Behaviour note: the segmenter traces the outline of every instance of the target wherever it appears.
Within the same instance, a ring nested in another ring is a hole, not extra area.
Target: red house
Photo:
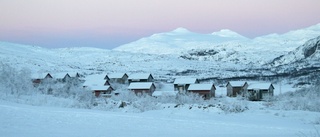
[[[188,89],[188,93],[189,92],[197,93],[202,96],[206,99],[210,99],[211,97],[215,97],[215,93],[216,87],[215,88],[214,84],[191,84]]]
[[[90,87],[90,88],[96,97],[111,97],[113,89],[111,86],[94,86]]]
[[[152,94],[155,90],[156,88],[153,82],[133,82],[135,83],[130,83],[129,87],[127,88],[132,91],[136,94],[146,93],[150,95],[152,95]]]

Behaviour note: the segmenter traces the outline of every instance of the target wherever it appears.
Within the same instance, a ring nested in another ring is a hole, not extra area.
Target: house
[[[227,96],[232,97],[236,97],[236,96],[241,94],[243,95],[246,91],[248,87],[248,83],[247,82],[239,81],[229,81],[226,86],[227,88]]]
[[[137,73],[135,74],[131,74],[128,79],[129,84],[133,82],[153,82],[154,80],[153,76],[149,73]]]
[[[83,87],[98,86],[109,86],[107,85],[111,86],[110,85],[109,81],[104,79],[106,75],[96,74],[92,75],[90,75],[86,76],[85,81],[83,84]]]
[[[129,87],[127,88],[132,91],[136,94],[146,93],[150,95],[152,95],[156,88],[153,82],[132,82],[134,83],[130,83]]]
[[[191,84],[188,89],[188,92],[198,93],[200,95],[204,97],[204,99],[210,99],[211,97],[215,97],[215,93],[216,87],[215,88],[214,84]]]
[[[93,80],[87,79],[89,80],[85,80],[84,84],[83,82],[83,87],[98,86],[110,86],[110,83],[108,81],[104,80]]]
[[[187,91],[189,86],[191,85],[189,84],[194,84],[199,83],[198,79],[194,78],[177,78],[176,80],[175,78],[174,85],[174,91],[180,91],[178,92],[182,93]]]
[[[274,95],[274,89],[275,89],[273,85],[274,84],[268,83],[253,83],[255,84],[250,84],[248,87],[248,89],[246,95],[247,96],[249,100],[253,101],[266,100],[270,97]]]
[[[95,96],[98,97],[111,97],[113,89],[111,86],[93,86],[89,87],[92,91]]]
[[[127,83],[128,79],[128,75],[125,73],[113,73],[108,75],[110,80],[108,80],[112,83],[116,83],[123,84]]]
[[[39,84],[44,81],[50,79],[52,79],[53,78],[50,73],[38,73],[36,74],[32,74],[31,77],[33,83],[35,84]]]

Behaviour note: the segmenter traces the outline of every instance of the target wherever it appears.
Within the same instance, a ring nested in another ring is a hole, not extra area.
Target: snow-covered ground
[[[46,72],[54,73],[65,72],[78,72],[86,76],[94,74],[109,73],[125,73],[130,74],[143,72],[152,74],[157,81],[156,84],[166,81],[171,81],[175,78],[192,77],[216,84],[216,97],[213,101],[226,100],[231,103],[239,103],[238,99],[225,97],[226,92],[225,83],[216,83],[215,78],[228,78],[261,75],[266,76],[278,73],[269,70],[263,64],[272,60],[280,55],[291,51],[308,40],[319,35],[320,24],[303,29],[289,32],[283,35],[273,34],[253,39],[249,39],[229,30],[224,30],[211,34],[196,34],[182,28],[177,29],[172,32],[153,35],[149,38],[145,38],[114,50],[106,50],[94,48],[79,48],[47,49],[39,47],[22,45],[4,42],[0,42],[0,65],[8,65],[18,70],[31,70],[26,72],[12,83],[8,84],[12,86],[24,80],[31,82],[28,75],[40,74]],[[88,102],[81,102],[77,96],[70,99],[63,96],[55,96],[38,93],[34,93],[35,89],[25,93],[26,86],[16,86],[11,87],[2,86],[0,101],[0,136],[33,136],[91,136],[95,137],[112,136],[238,136],[320,136],[320,120],[319,109],[311,109],[311,111],[301,111],[299,104],[286,112],[279,107],[267,107],[266,102],[246,102],[249,109],[239,113],[227,113],[218,107],[211,107],[205,108],[196,104],[182,105],[174,108],[175,104],[160,104],[160,109],[148,109],[139,113],[132,113],[137,111],[132,111],[133,105],[122,108],[115,107],[109,111],[107,107],[103,108],[103,104],[96,107]],[[281,80],[274,79],[275,95],[297,90],[293,85],[299,81],[295,79],[287,79]],[[207,49],[211,49],[209,59],[204,56],[197,56],[193,59],[186,59],[181,56],[193,57],[190,51],[194,47]],[[303,107],[308,107],[310,101],[304,96],[305,90],[293,103],[304,101]],[[173,91],[173,85],[168,83],[156,90],[167,91]],[[307,97],[315,97],[311,105],[313,108],[317,108],[317,94],[311,94]],[[159,53],[173,52],[178,54],[145,54],[148,48],[154,52]],[[130,45],[140,44],[140,47],[133,46],[138,53],[122,52],[127,50],[131,51]],[[4,75],[4,86],[9,80],[8,76],[15,77],[10,70],[6,70],[11,75]],[[282,101],[286,103],[292,103],[288,100],[281,100],[271,105],[278,105]],[[142,101],[139,105],[149,105]],[[185,52],[181,55],[180,47]],[[75,109],[75,107],[84,108],[92,109]],[[288,56],[288,60],[296,56]]]
[[[251,104],[255,109],[249,110],[242,113],[235,113],[227,114],[215,109],[200,109],[196,108],[190,109],[186,107],[170,108],[166,108],[162,110],[156,110],[139,113],[133,113],[125,112],[125,108],[122,112],[115,112],[95,110],[64,108],[33,106],[13,103],[4,101],[0,101],[0,130],[1,136],[10,137],[24,136],[25,137],[54,137],[58,136],[79,137],[100,137],[115,136],[124,137],[131,136],[133,137],[148,136],[154,137],[159,136],[175,137],[180,136],[218,136],[241,137],[260,136],[264,137],[305,136],[313,136],[317,135],[316,131],[319,130],[320,126],[312,123],[319,117],[319,113],[302,111],[283,111],[267,109],[257,102]]]

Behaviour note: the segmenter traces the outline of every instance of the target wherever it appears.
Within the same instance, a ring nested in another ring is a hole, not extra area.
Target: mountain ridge
[[[172,31],[154,34],[148,37],[145,37],[133,42],[122,45],[111,50],[128,52],[137,53],[160,54],[181,54],[185,53],[190,50],[195,49],[214,49],[220,45],[228,45],[232,47],[240,45],[257,48],[255,47],[260,46],[260,48],[267,49],[278,52],[284,51],[287,52],[293,50],[297,47],[303,44],[308,40],[318,36],[320,29],[320,23],[306,28],[304,28],[290,31],[286,33],[282,34],[270,34],[262,36],[257,37],[252,39],[247,38],[231,30],[225,29],[209,34],[205,34],[195,33],[188,30],[184,28],[178,28]],[[280,53],[284,55],[284,52]]]

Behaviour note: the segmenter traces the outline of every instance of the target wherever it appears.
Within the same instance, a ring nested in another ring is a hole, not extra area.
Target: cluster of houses
[[[171,95],[175,96],[179,94],[190,93],[188,92],[196,93],[200,95],[205,99],[209,99],[215,96],[216,86],[212,83],[200,83],[198,79],[194,78],[176,78],[173,83],[169,83],[173,86],[173,91],[163,91],[157,90],[154,77],[149,73],[141,73],[131,74],[130,76],[125,73],[101,74],[88,75],[84,78],[77,73],[63,73],[53,74],[48,73],[40,75],[33,75],[32,80],[34,84],[39,84],[47,79],[54,79],[60,82],[65,82],[76,79],[81,81],[83,88],[86,88],[92,91],[93,94],[97,97],[108,97],[119,94],[116,89],[119,85],[123,85],[120,87],[125,87],[136,94],[144,93],[153,96],[157,97],[163,95]],[[241,96],[246,97],[250,100],[262,100],[274,95],[274,86],[270,83],[256,83],[248,84],[247,82],[235,81],[229,81],[226,85],[227,92],[227,96],[232,97]]]

